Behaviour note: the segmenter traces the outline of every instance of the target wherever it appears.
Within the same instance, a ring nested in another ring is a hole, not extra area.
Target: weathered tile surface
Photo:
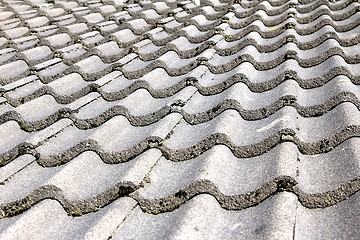
[[[0,239],[358,239],[360,235],[360,113],[360,60],[359,35],[360,27],[359,0],[271,0],[267,1],[225,0],[162,1],[154,0],[55,1],[35,0],[0,0]]]

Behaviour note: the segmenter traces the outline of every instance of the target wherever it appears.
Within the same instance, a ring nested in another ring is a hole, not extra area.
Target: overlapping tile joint
[[[0,239],[287,239],[357,239],[360,235],[360,87],[359,41],[360,3],[356,0],[327,1],[323,0],[229,1],[222,0],[190,1],[148,1],[94,0],[88,1],[0,0]]]

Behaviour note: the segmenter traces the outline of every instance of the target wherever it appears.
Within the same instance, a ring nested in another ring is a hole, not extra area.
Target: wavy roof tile
[[[246,1],[204,0],[198,1],[114,0],[92,1],[0,0],[0,239],[309,239],[358,239],[360,234],[360,100],[359,1],[295,0]]]

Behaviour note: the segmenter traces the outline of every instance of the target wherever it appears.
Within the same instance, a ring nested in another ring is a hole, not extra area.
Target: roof
[[[0,8],[0,239],[287,239],[357,239],[360,234],[360,127],[359,1],[336,1],[314,0],[234,1],[215,0],[197,1],[148,1],[96,0],[88,1],[1,0]]]

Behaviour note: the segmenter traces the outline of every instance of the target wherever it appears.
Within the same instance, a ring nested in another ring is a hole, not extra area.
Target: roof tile
[[[165,238],[184,239],[356,239],[359,234],[357,206],[360,188],[359,171],[360,98],[359,79],[359,2],[346,0],[334,1],[319,0],[235,1],[214,0],[156,1],[91,0],[55,1],[36,0],[22,1],[3,0],[0,9],[0,165],[0,239],[133,239]]]

